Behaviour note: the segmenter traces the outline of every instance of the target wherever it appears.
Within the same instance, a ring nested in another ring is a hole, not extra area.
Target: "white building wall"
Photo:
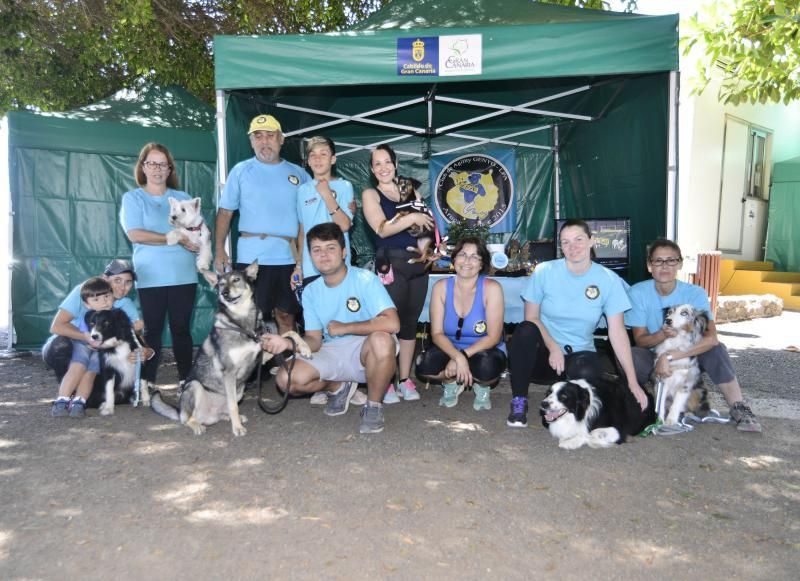
[[[719,84],[713,81],[701,95],[690,96],[694,64],[681,56],[682,75],[679,120],[679,175],[677,240],[686,254],[692,256],[698,252],[717,249],[717,237],[725,123],[726,115],[730,115],[773,132],[771,164],[795,157],[800,156],[800,102],[794,102],[789,105],[724,105],[717,99]]]

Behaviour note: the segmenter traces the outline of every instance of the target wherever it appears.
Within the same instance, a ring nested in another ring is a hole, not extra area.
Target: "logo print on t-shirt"
[[[475,323],[473,329],[476,335],[482,335],[486,333],[487,329],[487,325],[485,321],[481,320]]]
[[[585,295],[588,299],[593,300],[597,299],[600,295],[600,289],[595,285],[589,285],[585,290]]]
[[[355,313],[359,311],[361,307],[359,300],[355,297],[351,297],[347,299],[346,306],[348,310]]]
[[[287,179],[293,185],[298,185],[300,181],[298,177],[294,175],[289,175]]]

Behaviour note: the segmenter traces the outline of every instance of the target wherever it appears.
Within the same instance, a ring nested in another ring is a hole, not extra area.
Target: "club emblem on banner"
[[[499,156],[483,154],[472,154],[456,158],[443,165],[436,178],[434,194],[436,210],[447,224],[465,221],[474,221],[489,226],[492,231],[502,232],[513,230],[514,182],[509,166],[513,167],[513,154],[506,154],[502,161]]]

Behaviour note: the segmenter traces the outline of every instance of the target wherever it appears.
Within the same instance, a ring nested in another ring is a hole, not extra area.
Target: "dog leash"
[[[141,351],[137,349],[136,354],[135,374],[134,389],[134,398],[132,404],[133,407],[138,407],[140,402],[141,388]]]
[[[257,368],[257,382],[259,386],[258,395],[258,403],[260,408],[266,413],[272,415],[279,413],[285,408],[288,403],[291,391],[291,375],[295,364],[297,353],[297,346],[295,340],[291,337],[286,337],[292,343],[292,355],[288,363],[283,354],[278,354],[274,356],[279,362],[280,366],[286,370],[287,376],[287,383],[280,402],[276,406],[272,407],[266,404],[262,396],[264,381],[263,383],[261,375],[263,365],[259,364]]]

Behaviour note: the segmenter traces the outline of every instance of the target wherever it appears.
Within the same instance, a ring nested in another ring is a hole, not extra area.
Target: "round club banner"
[[[437,215],[446,224],[439,224],[440,228],[446,230],[448,225],[455,222],[468,221],[490,226],[490,232],[504,232],[513,231],[514,223],[514,179],[513,175],[514,159],[513,151],[482,154],[470,154],[448,159],[432,158],[430,167],[432,178],[434,203]]]

